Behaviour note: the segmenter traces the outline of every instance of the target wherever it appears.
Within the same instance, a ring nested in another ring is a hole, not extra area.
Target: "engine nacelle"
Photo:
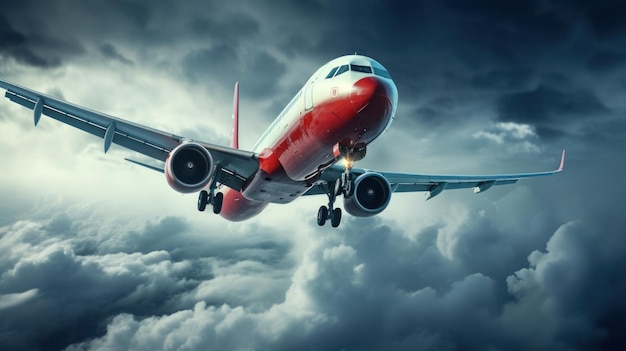
[[[390,201],[392,192],[391,186],[385,177],[377,173],[370,172],[357,177],[353,184],[354,188],[353,196],[349,198],[344,198],[344,209],[351,215],[359,217],[367,217],[375,215],[383,211],[388,205]]]
[[[206,187],[210,184],[214,164],[213,159],[209,151],[201,145],[193,142],[187,142],[178,146],[170,152],[165,164],[165,173],[168,184],[175,190],[182,193],[191,193],[199,191]]]

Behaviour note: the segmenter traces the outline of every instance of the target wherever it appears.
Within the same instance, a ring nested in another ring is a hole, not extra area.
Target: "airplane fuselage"
[[[246,183],[241,192],[228,188],[223,189],[224,198],[221,213],[223,217],[232,221],[245,220],[259,213],[270,203],[289,203],[305,193],[319,174],[341,158],[339,147],[358,147],[367,145],[384,132],[394,118],[398,99],[397,88],[384,67],[370,57],[351,55],[335,59],[318,69],[278,116],[257,142],[253,151],[259,154],[259,171]]]

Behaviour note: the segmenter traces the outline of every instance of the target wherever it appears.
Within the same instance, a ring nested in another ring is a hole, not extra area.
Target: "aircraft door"
[[[317,78],[314,78],[306,85],[304,95],[305,110],[309,110],[313,108],[314,105],[313,100],[313,96],[314,86],[316,79]]]
[[[313,85],[316,82],[312,81],[310,83],[306,85],[306,87],[304,91],[304,108],[305,110],[309,110],[313,108]]]

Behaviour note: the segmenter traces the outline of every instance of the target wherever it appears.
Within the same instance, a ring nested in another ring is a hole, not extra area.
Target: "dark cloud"
[[[115,9],[115,12],[120,14],[120,15],[128,18],[139,27],[147,27],[151,19],[154,12],[153,8],[148,4],[136,1],[130,0],[124,0],[113,3],[110,3],[111,7]],[[108,3],[104,2],[108,5],[110,4]]]
[[[626,288],[624,270],[608,268],[624,266],[624,258],[617,254],[620,249],[624,249],[623,235],[611,230],[598,232],[581,222],[571,222],[561,227],[547,243],[546,253],[535,251],[528,257],[531,267],[518,271],[507,279],[509,290],[519,299],[514,303],[507,305],[502,319],[513,318],[527,319],[531,314],[539,324],[539,328],[528,326],[536,330],[541,330],[538,340],[553,340],[550,348],[565,347],[580,349],[610,349],[619,348],[624,341],[622,332],[626,326],[624,319],[617,316],[623,313],[626,307],[620,296]],[[537,300],[544,301],[545,310],[539,307]],[[597,234],[605,236],[602,240],[597,240]]]
[[[24,35],[14,30],[3,16],[0,16],[0,47],[4,49],[14,47],[24,43],[26,39]]]
[[[79,349],[114,348],[130,345],[137,349],[187,345],[195,349],[214,347],[238,348],[243,347],[286,349],[307,347],[315,349],[408,349],[417,347],[425,349],[482,349],[489,348],[514,350],[567,348],[582,349],[617,346],[622,341],[619,332],[625,327],[620,317],[625,307],[620,298],[624,292],[624,271],[605,268],[622,266],[620,234],[605,231],[608,240],[599,242],[584,223],[572,222],[560,227],[547,242],[547,248],[534,251],[528,258],[529,263],[499,279],[465,263],[485,259],[478,254],[462,258],[455,254],[445,257],[438,246],[436,228],[427,229],[412,240],[377,220],[350,221],[351,226],[338,237],[327,237],[307,250],[294,275],[284,299],[255,312],[244,306],[199,303],[173,313],[159,314],[143,319],[122,313],[109,322],[106,335],[82,344]],[[513,298],[501,299],[498,286],[504,287]],[[143,257],[142,261],[159,262],[154,253]],[[506,259],[508,250],[497,254]],[[228,281],[223,279],[221,290],[226,288]],[[149,331],[159,329],[158,335]]]
[[[100,48],[101,53],[106,57],[120,62],[124,64],[130,65],[134,65],[134,62],[125,57],[117,51],[116,47],[111,44],[107,43],[104,43]]]
[[[560,125],[570,120],[576,123],[590,121],[597,117],[608,113],[609,109],[589,90],[563,91],[543,85],[541,85],[531,91],[504,95],[499,98],[496,105],[500,120],[528,124],[538,127],[538,132],[544,136],[548,136],[543,128],[555,130],[560,129]]]
[[[285,64],[265,51],[260,51],[250,54],[241,53],[231,45],[223,44],[209,49],[204,49],[193,52],[186,56],[183,63],[186,76],[194,82],[203,82],[208,85],[215,81],[220,82],[226,82],[230,80],[232,85],[235,81],[240,81],[242,93],[254,99],[268,98],[276,88],[278,83],[286,71]]]
[[[599,51],[593,54],[587,63],[588,68],[595,73],[599,73],[614,72],[622,68],[626,63],[626,53],[620,51],[610,50],[605,51]]]
[[[6,19],[5,17],[0,15],[0,52],[5,56],[12,58],[19,63],[35,67],[46,68],[52,68],[59,67],[63,61],[57,56],[51,56],[47,55],[46,48],[60,43],[45,37],[30,37],[14,29]]]
[[[287,247],[276,241],[268,241],[266,235],[228,242],[206,241],[207,237],[194,237],[187,223],[179,218],[167,217],[154,222],[149,222],[139,231],[123,229],[118,233],[101,237],[93,235],[91,224],[59,212],[43,223],[35,220],[19,222],[1,229],[0,251],[3,255],[0,261],[0,308],[2,312],[0,319],[0,341],[5,349],[60,349],[72,343],[102,335],[106,320],[122,312],[139,316],[168,314],[189,305],[188,299],[197,294],[217,305],[233,301],[253,306],[272,302],[275,293],[272,286],[281,287],[280,270],[285,268]],[[265,275],[263,279],[248,279],[251,288],[259,280],[271,285],[249,291],[237,292],[235,296],[210,293],[210,283],[216,279],[227,285],[231,276],[245,276],[246,272]],[[244,297],[251,293],[264,300],[260,301]],[[52,318],[36,318],[43,314]]]
[[[239,13],[231,13],[222,16],[200,17],[194,18],[191,22],[191,27],[194,33],[201,38],[211,38],[222,43],[226,43],[237,44],[244,40],[250,40],[258,34],[259,30],[259,23],[253,18],[248,15]]]
[[[625,14],[626,16],[626,6],[623,2],[617,1],[606,1],[601,3],[597,6],[589,9],[588,13],[588,17],[591,23],[592,28],[595,34],[602,40],[610,42],[616,41],[619,43],[623,43],[623,36],[626,32],[626,25],[622,19]]]
[[[499,69],[491,70],[482,74],[479,74],[473,77],[470,84],[477,89],[482,90],[503,93],[523,90],[527,90],[533,86],[533,84],[537,82],[538,78],[537,73],[527,68],[513,68],[505,70]]]

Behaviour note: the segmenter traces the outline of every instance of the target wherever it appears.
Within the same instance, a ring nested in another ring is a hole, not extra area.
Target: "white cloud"
[[[0,310],[15,307],[21,304],[26,302],[31,299],[36,297],[38,293],[38,289],[32,289],[19,293],[6,294],[0,295]]]
[[[507,148],[511,152],[538,153],[540,150],[539,146],[534,142],[539,138],[532,126],[527,124],[520,124],[512,122],[498,122],[489,129],[475,132],[472,137],[476,139],[485,139],[498,145],[502,145]]]

